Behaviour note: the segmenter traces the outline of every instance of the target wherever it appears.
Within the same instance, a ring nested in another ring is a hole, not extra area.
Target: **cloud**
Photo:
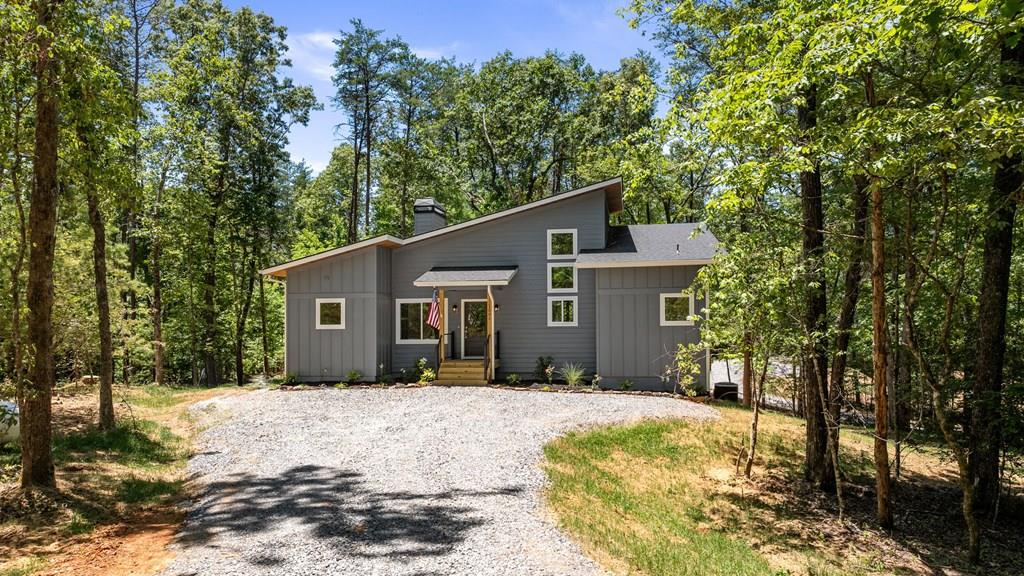
[[[422,58],[431,59],[441,59],[439,58],[454,56],[456,51],[460,46],[459,42],[455,41],[445,45],[430,47],[411,47],[410,50],[416,55]]]
[[[304,72],[320,80],[329,82],[333,73],[332,65],[335,51],[332,34],[327,32],[315,31],[289,36],[287,41],[289,48],[288,55],[296,69]]]

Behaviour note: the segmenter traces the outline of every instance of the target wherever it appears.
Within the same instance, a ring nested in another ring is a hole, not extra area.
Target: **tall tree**
[[[26,294],[29,311],[28,343],[31,347],[30,368],[19,394],[22,453],[21,487],[28,489],[36,487],[55,488],[56,482],[52,452],[52,417],[51,394],[55,381],[52,314],[54,298],[53,271],[58,192],[57,171],[57,155],[59,135],[59,65],[54,53],[54,39],[60,36],[61,0],[37,0],[35,7],[36,16],[34,65],[36,78],[35,137],[33,164],[33,190],[29,212],[30,248],[28,285]]]

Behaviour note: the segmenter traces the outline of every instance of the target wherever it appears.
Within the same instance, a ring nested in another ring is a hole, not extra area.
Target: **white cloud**
[[[443,46],[425,47],[411,47],[410,50],[416,55],[422,58],[431,59],[441,59],[439,58],[454,56],[456,51],[460,47],[460,43],[456,41]]]
[[[326,81],[330,81],[333,74],[332,66],[335,49],[332,39],[333,35],[327,32],[317,31],[293,35],[288,38],[289,51],[288,55],[296,69],[305,72],[318,79]]]

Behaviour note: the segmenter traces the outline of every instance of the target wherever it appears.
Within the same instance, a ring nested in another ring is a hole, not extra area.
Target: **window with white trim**
[[[547,259],[572,259],[576,257],[578,251],[577,238],[577,229],[551,229],[547,231]]]
[[[569,263],[548,263],[547,268],[547,282],[548,292],[553,293],[573,293],[577,292],[577,269],[575,264]]]
[[[664,293],[660,294],[660,326],[690,326],[694,325],[693,317],[695,306],[695,299],[694,294],[684,294],[680,292]]]
[[[317,298],[315,302],[316,312],[316,329],[320,330],[333,329],[345,329],[345,298]]]
[[[396,299],[396,344],[437,344],[437,330],[427,323],[431,302],[430,298],[422,299]],[[440,313],[444,313],[443,307]]]
[[[548,301],[547,306],[548,310],[547,314],[549,327],[574,327],[578,325],[577,318],[577,297],[573,296],[571,297],[548,297]]]

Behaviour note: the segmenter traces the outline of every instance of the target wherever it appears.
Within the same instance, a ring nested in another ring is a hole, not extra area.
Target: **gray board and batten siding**
[[[390,258],[387,248],[371,247],[315,262],[290,270],[286,284],[286,371],[304,381],[341,381],[351,371],[356,370],[369,379],[378,377],[380,362],[387,364],[389,344],[378,337],[379,327],[390,319],[390,277],[387,272]],[[316,329],[316,298],[345,298],[345,327],[341,329]]]
[[[577,293],[557,295],[577,297],[577,327],[548,327],[547,319],[548,292],[547,287],[547,262],[569,263],[573,260],[547,260],[547,231],[551,229],[576,229],[578,249],[598,249],[604,247],[607,221],[605,192],[596,191],[524,211],[417,242],[412,242],[393,250],[392,273],[393,298],[430,298],[432,288],[413,286],[414,280],[433,267],[474,267],[517,266],[518,270],[508,285],[491,288],[495,303],[501,309],[495,313],[495,330],[499,332],[500,362],[498,379],[515,372],[525,379],[532,376],[538,356],[551,356],[558,367],[570,362],[582,364],[591,375],[596,367],[595,274],[593,270],[577,270]],[[412,367],[418,358],[425,357],[432,363],[436,357],[435,346],[420,344],[394,344],[394,325],[391,326],[393,370]],[[460,304],[461,298],[482,298],[485,292],[480,290],[462,291],[446,289],[447,311],[458,341],[458,311],[452,311],[452,306]]]
[[[688,326],[661,326],[661,294],[678,293],[692,285],[700,266],[661,266],[656,267],[626,267],[597,269],[597,354],[598,370],[607,385],[614,386],[628,377],[634,384],[634,388],[647,390],[671,388],[672,382],[662,382],[662,376],[673,361],[677,345],[699,342],[699,320]],[[701,371],[696,383],[698,389],[707,390],[706,355],[702,352],[698,358]],[[692,313],[697,314],[705,308],[706,302],[702,295],[695,295]]]

